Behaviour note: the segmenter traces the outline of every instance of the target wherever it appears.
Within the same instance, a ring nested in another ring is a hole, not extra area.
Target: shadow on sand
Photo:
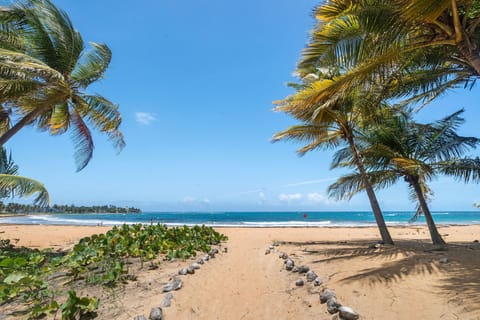
[[[348,285],[359,280],[371,286],[400,282],[411,275],[419,275],[440,274],[442,280],[434,285],[440,292],[448,298],[448,303],[462,308],[468,312],[480,312],[480,243],[450,243],[441,250],[425,241],[400,241],[393,246],[382,245],[377,247],[370,241],[326,242],[288,242],[284,244],[301,247],[304,255],[309,255],[314,259],[312,263],[325,263],[344,260],[349,262],[353,259],[370,259],[377,261],[370,267],[359,271],[354,275],[345,277],[339,280]]]

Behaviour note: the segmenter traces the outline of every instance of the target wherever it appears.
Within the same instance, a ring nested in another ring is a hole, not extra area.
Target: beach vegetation
[[[426,0],[422,1],[413,0],[395,1],[376,0],[369,1],[331,0],[323,3],[314,9],[314,15],[317,21],[310,40],[303,52],[296,71],[301,78],[319,69],[329,71],[328,59],[335,59],[334,67],[340,66],[342,72],[334,77],[331,82],[322,86],[318,86],[308,94],[308,101],[312,104],[334,100],[340,95],[347,94],[351,90],[365,85],[373,81],[382,84],[384,93],[390,98],[396,98],[395,103],[425,105],[450,89],[459,87],[472,88],[479,74],[480,50],[479,36],[480,28],[478,23],[479,1]]]
[[[208,252],[212,246],[227,240],[227,237],[206,226],[182,227],[169,228],[164,225],[145,225],[137,224],[114,227],[106,233],[83,238],[67,253],[54,253],[49,250],[38,250],[14,247],[9,240],[2,240],[0,250],[0,304],[15,303],[22,314],[28,315],[29,319],[37,319],[45,315],[61,313],[62,319],[87,319],[95,317],[95,311],[99,304],[99,299],[93,296],[78,296],[78,289],[99,285],[112,288],[135,277],[132,268],[125,268],[131,265],[133,260],[138,259],[143,269],[143,263],[149,261],[149,267],[159,264],[164,260],[185,259],[195,256],[198,252]],[[62,285],[58,286],[60,278]]]
[[[276,110],[285,112],[302,121],[302,124],[292,126],[274,136],[272,141],[285,140],[294,140],[307,144],[298,150],[299,155],[303,155],[310,151],[322,149],[333,149],[346,145],[349,153],[353,158],[353,162],[361,174],[363,190],[366,191],[383,243],[388,244],[394,244],[387,227],[379,204],[363,163],[363,157],[356,146],[356,133],[360,127],[373,120],[373,116],[370,111],[375,112],[375,108],[369,108],[372,101],[360,91],[357,90],[344,97],[339,98],[333,103],[316,106],[315,109],[306,107],[304,103],[303,94],[296,94],[280,102]]]
[[[348,198],[358,191],[366,191],[384,243],[392,243],[382,231],[386,229],[372,186],[377,183],[366,163],[366,150],[357,146],[365,132],[382,130],[381,122],[390,117],[393,121],[404,114],[419,110],[451,88],[472,88],[480,73],[479,28],[478,17],[480,1],[390,1],[380,0],[368,1],[328,0],[319,5],[312,11],[317,23],[311,32],[310,40],[303,52],[295,72],[300,80],[292,85],[296,92],[278,103],[276,110],[286,112],[302,123],[277,134],[274,140],[290,139],[308,143],[298,151],[301,155],[310,150],[340,148],[333,157],[332,168],[339,168],[342,158],[350,158],[349,164],[356,169],[356,188],[349,189],[341,184],[330,189],[330,196]],[[428,186],[423,182],[421,193],[415,189],[418,181],[409,182],[417,199],[428,195]],[[450,167],[452,175],[464,176],[464,180],[476,180],[458,167],[456,171]],[[419,206],[418,212],[426,215],[428,208],[423,206],[426,201],[418,200]],[[438,244],[444,241],[435,234],[432,226],[432,240]],[[471,162],[471,174],[475,175],[475,165]],[[346,147],[339,142],[343,139],[348,142]],[[433,154],[439,150],[429,150]]]
[[[0,147],[0,198],[17,197],[29,197],[36,194],[34,201],[35,205],[39,207],[46,206],[49,204],[49,195],[47,190],[43,184],[36,180],[18,175],[18,165],[13,161],[11,153],[7,154],[6,148]],[[6,207],[2,206],[2,211]]]
[[[445,243],[437,229],[430,211],[427,200],[432,191],[427,183],[439,175],[446,175],[463,182],[480,182],[480,158],[463,157],[465,153],[479,144],[480,139],[458,135],[457,130],[464,120],[461,116],[464,110],[460,110],[440,120],[431,123],[423,124],[415,122],[410,113],[398,113],[385,119],[382,124],[365,131],[358,145],[364,158],[364,162],[370,180],[376,188],[385,188],[401,180],[407,183],[411,191],[411,198],[418,203],[417,214],[424,214],[432,241],[435,245],[441,245]],[[352,195],[364,189],[359,171],[344,176],[329,187],[329,192],[340,197]],[[339,150],[333,167],[354,167],[354,159],[349,153]]]
[[[335,86],[339,79],[350,69],[355,67],[356,62],[369,53],[367,48],[375,44],[375,32],[364,29],[355,17],[339,14],[335,17],[329,16],[334,12],[327,7],[334,4],[327,3],[318,7],[316,14],[319,21],[317,27],[313,30],[310,43],[303,53],[296,72],[299,77],[299,82],[290,85],[297,91],[283,100],[275,102],[277,106],[275,110],[287,113],[300,121],[300,125],[293,126],[275,135],[273,140],[296,140],[307,144],[297,151],[301,155],[313,150],[334,149],[346,144],[349,151],[355,159],[355,165],[362,174],[362,182],[370,203],[383,243],[388,244],[394,244],[386,224],[378,200],[365,172],[362,156],[356,146],[356,133],[363,127],[375,124],[377,109],[382,109],[387,97],[387,91],[380,80],[388,77],[388,73],[384,70],[376,74],[374,79],[349,87],[348,91],[335,92],[327,97],[318,98],[317,93],[330,87]],[[358,46],[362,40],[365,46]]]
[[[56,204],[49,206],[41,206],[37,204],[24,204],[13,202],[4,203],[0,201],[0,212],[7,213],[20,213],[24,214],[35,213],[54,213],[71,214],[94,213],[112,213],[116,214],[137,213],[142,213],[141,209],[127,206],[103,205],[93,206],[65,205]]]
[[[15,3],[8,7],[2,7],[0,11],[0,23],[2,36],[0,43],[0,75],[2,82],[0,89],[1,102],[0,113],[0,145],[4,145],[7,141],[23,128],[30,125],[54,135],[70,132],[75,146],[75,159],[78,171],[84,168],[93,156],[94,143],[90,127],[94,128],[107,136],[117,149],[121,150],[125,144],[122,133],[119,128],[121,121],[121,115],[116,105],[101,95],[88,93],[88,87],[103,77],[111,61],[111,51],[107,45],[91,42],[91,49],[86,52],[84,41],[81,35],[74,27],[67,14],[56,6],[49,0],[29,0]],[[19,118],[18,122],[12,123],[14,118]]]

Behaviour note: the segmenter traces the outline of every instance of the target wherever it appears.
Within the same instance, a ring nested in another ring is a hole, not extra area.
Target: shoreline
[[[204,225],[208,227],[224,229],[274,229],[278,228],[282,229],[286,228],[299,229],[339,229],[346,228],[346,229],[353,228],[351,229],[359,228],[363,229],[368,228],[378,228],[375,224],[349,225],[338,224],[332,225],[325,225],[321,224],[317,225],[256,225],[226,224],[192,223],[158,223],[170,227],[188,226],[189,227],[199,225],[199,226]],[[3,223],[0,216],[0,226],[54,226],[77,227],[102,227],[111,228],[115,226],[120,226],[124,224],[143,224],[147,225],[152,223],[149,222],[127,222],[116,224],[110,224],[106,223],[100,224],[74,224],[52,223]],[[422,223],[410,224],[406,223],[390,224],[386,224],[388,228],[418,228],[427,227],[426,223]],[[444,227],[455,227],[480,226],[480,222],[476,222],[474,223],[436,223],[437,228]],[[152,224],[159,224],[155,222]]]
[[[84,214],[36,214],[0,216],[0,224],[45,225],[59,225],[108,226],[143,223],[143,224],[158,223],[170,226],[184,226],[203,225],[216,228],[275,228],[279,227],[286,228],[362,228],[377,227],[372,212],[321,212],[305,213],[290,211],[288,212],[228,212],[220,213],[202,212],[177,214],[172,212],[164,213],[144,212],[140,214],[102,214],[98,213]],[[449,226],[480,225],[480,211],[467,211],[445,212],[433,212],[434,219],[437,226]],[[409,224],[411,212],[388,211],[384,212],[386,223],[389,228],[398,227],[421,227],[427,223],[423,217]]]

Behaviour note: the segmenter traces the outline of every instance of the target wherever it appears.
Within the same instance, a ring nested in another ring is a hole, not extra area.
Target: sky
[[[73,157],[74,149],[69,134],[54,137],[31,128],[25,128],[6,144],[20,168],[20,174],[42,181],[49,190],[51,203],[85,205],[115,204],[121,206],[134,206],[146,211],[319,211],[370,210],[366,194],[358,194],[349,201],[335,201],[327,197],[326,190],[329,184],[346,172],[329,170],[331,152],[317,152],[298,157],[294,151],[301,145],[286,142],[270,143],[272,135],[296,123],[286,115],[274,112],[272,102],[293,93],[286,83],[294,81],[293,72],[314,24],[311,11],[320,1],[302,0],[250,0],[236,1],[214,0],[139,0],[135,1],[91,0],[54,0],[55,4],[67,12],[86,44],[90,41],[107,43],[113,53],[113,59],[105,78],[90,88],[89,92],[101,94],[120,106],[123,119],[121,128],[128,146],[118,154],[103,135],[94,134],[95,148],[93,159],[83,171],[76,172]],[[442,97],[421,111],[418,118],[422,121],[436,120],[464,107],[467,123],[460,129],[464,135],[480,135],[479,88],[471,90],[458,89]],[[435,194],[430,206],[434,210],[474,210],[472,204],[480,201],[480,185],[465,185],[446,178],[439,178],[430,184]],[[415,206],[409,199],[406,183],[400,184],[377,194],[383,210],[413,210]]]

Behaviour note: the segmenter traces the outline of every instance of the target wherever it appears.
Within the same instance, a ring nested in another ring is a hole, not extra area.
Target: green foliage
[[[16,249],[10,244],[8,240],[2,240],[2,246],[0,249],[0,304],[6,303],[12,301],[17,298],[21,298],[26,303],[31,304],[30,317],[32,319],[38,318],[39,315],[54,311],[58,307],[56,302],[52,301],[52,293],[45,279],[45,275],[52,271],[49,265],[50,257],[46,251],[33,250],[24,248]]]
[[[61,205],[55,204],[49,207],[45,206],[41,206],[37,204],[33,205],[29,204],[23,204],[12,202],[10,202],[6,205],[0,202],[0,212],[11,213],[64,213],[68,214],[83,213],[139,213],[143,212],[138,208],[132,207],[118,207],[114,205],[88,206],[66,205]]]
[[[85,276],[88,283],[101,283],[105,285],[112,285],[122,278],[126,273],[122,259],[129,257],[140,258],[142,262],[152,260],[163,254],[167,260],[184,259],[194,256],[199,251],[208,252],[212,246],[228,238],[209,227],[202,226],[186,227],[188,226],[169,228],[164,225],[144,225],[140,224],[130,225],[125,224],[119,227],[114,227],[105,234],[95,235],[81,239],[69,255],[65,256],[65,264],[77,278]]]
[[[82,297],[78,297],[75,291],[68,291],[68,299],[60,307],[61,312],[62,316],[62,320],[78,319],[76,318],[80,316],[80,319],[90,319],[96,317],[95,311],[98,307],[100,301],[96,298]]]
[[[71,277],[70,282],[84,280],[86,284],[99,284],[111,287],[126,279],[125,259],[130,258],[139,258],[141,262],[152,261],[162,255],[165,260],[182,259],[194,256],[198,251],[208,252],[212,246],[228,238],[209,227],[202,226],[169,228],[164,225],[145,225],[137,224],[114,227],[105,234],[94,235],[81,239],[67,255],[63,256],[56,255],[46,250],[42,251],[23,248],[16,248],[10,244],[9,240],[0,240],[0,305],[16,301],[24,302],[28,307],[29,319],[37,319],[49,314],[53,314],[60,311],[63,319],[90,319],[96,316],[95,312],[100,301],[94,297],[79,297],[75,291],[69,291],[66,300],[62,303],[58,302],[57,297],[65,296],[66,292],[59,292],[54,290],[49,277],[59,272],[65,273],[67,277]]]
[[[34,201],[37,206],[46,206],[49,202],[49,196],[48,192],[43,184],[35,180],[29,178],[18,176],[18,166],[13,161],[11,153],[8,156],[4,147],[0,146],[0,198],[15,197],[27,197],[37,193],[36,199]],[[3,204],[0,207],[3,207]]]

